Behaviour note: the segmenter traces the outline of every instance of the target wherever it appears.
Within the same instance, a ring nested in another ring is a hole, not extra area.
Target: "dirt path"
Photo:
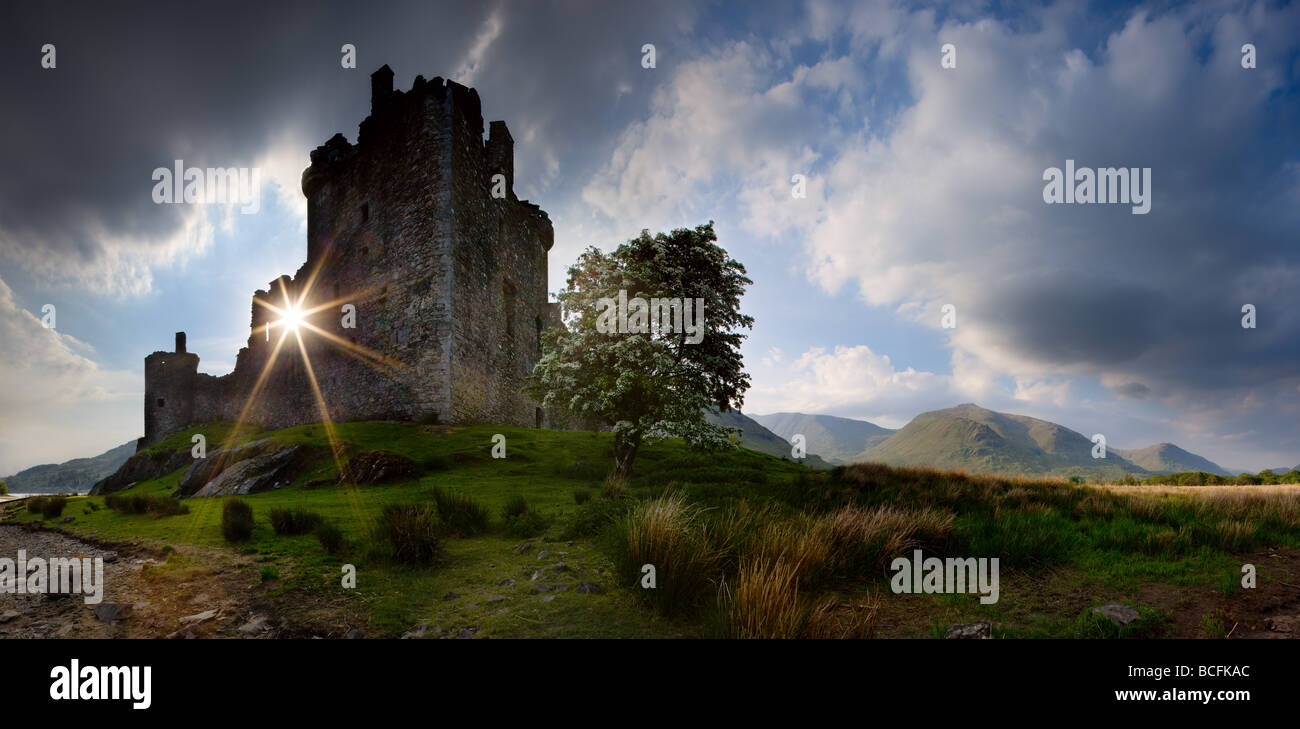
[[[27,558],[98,558],[104,561],[104,594],[99,605],[86,605],[83,595],[0,594],[0,638],[108,638],[275,637],[282,627],[271,615],[247,564],[232,556],[180,552],[169,556],[130,546],[109,548],[46,530],[30,530],[16,525],[0,525],[0,558],[17,559],[19,549],[25,551]]]

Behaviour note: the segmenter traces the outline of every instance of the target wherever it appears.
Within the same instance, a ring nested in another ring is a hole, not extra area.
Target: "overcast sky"
[[[449,77],[478,89],[486,120],[506,119],[516,142],[516,191],[549,211],[556,228],[550,288],[587,244],[607,249],[645,229],[662,230],[715,220],[721,244],[746,265],[755,283],[742,304],[758,321],[744,351],[753,382],[744,410],[833,413],[898,428],[919,412],[965,402],[1045,418],[1128,449],[1168,440],[1235,470],[1295,465],[1300,453],[1300,7],[1263,3],[1025,5],[1009,12],[998,3],[777,2],[698,3],[522,2],[425,2],[136,4],[131,11],[99,4],[5,3],[0,12],[0,410],[0,473],[100,452],[143,434],[143,358],[184,329],[206,372],[225,374],[246,337],[251,293],[305,259],[305,203],[298,183],[310,151],[338,131],[352,140],[369,104],[369,73],[387,62],[407,89],[416,75]],[[227,205],[154,205],[151,172],[178,159],[197,167],[258,167],[263,181],[260,211],[248,216]],[[1135,216],[1128,205],[1045,205],[1043,171],[1069,159],[1081,167],[1151,168],[1151,210]],[[357,47],[357,69],[340,67],[345,42]],[[941,67],[941,46],[955,46],[956,68]],[[56,306],[56,329],[39,324],[45,304]],[[943,305],[955,306],[957,327],[941,327]],[[1257,327],[1240,325],[1245,304],[1256,306]],[[56,68],[41,68],[46,43],[55,45]],[[655,44],[655,69],[642,67],[644,44]],[[1255,46],[1255,69],[1241,67],[1245,43]],[[795,174],[806,178],[806,198],[790,194]]]

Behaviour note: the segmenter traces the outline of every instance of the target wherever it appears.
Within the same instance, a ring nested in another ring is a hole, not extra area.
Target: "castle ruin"
[[[392,70],[386,65],[371,75],[371,113],[360,125],[356,145],[337,134],[312,152],[301,179],[308,205],[307,259],[293,277],[282,276],[254,294],[249,338],[230,374],[218,377],[197,372],[199,357],[186,351],[185,333],[177,333],[174,352],[155,352],[145,358],[145,434],[137,446],[142,449],[197,423],[240,419],[269,429],[322,421],[321,400],[333,421],[437,418],[442,422],[543,426],[545,415],[522,389],[539,357],[542,329],[558,323],[558,306],[547,302],[547,257],[554,238],[548,214],[513,193],[513,141],[504,121],[492,121],[486,143],[478,93],[455,82],[417,77],[410,92],[394,91]],[[333,337],[300,326],[301,344],[291,331],[270,363],[284,328],[269,328],[279,316],[258,300],[282,309],[286,297],[306,311],[322,308],[304,319]],[[355,305],[355,327],[345,327],[344,304]],[[314,394],[313,375],[322,397]]]

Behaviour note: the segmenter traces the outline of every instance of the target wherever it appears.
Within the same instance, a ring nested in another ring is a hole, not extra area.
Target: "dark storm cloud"
[[[141,273],[129,269],[184,254],[184,242],[177,243],[187,209],[151,203],[151,170],[182,158],[188,166],[250,166],[288,131],[309,145],[297,151],[305,162],[309,149],[339,131],[354,139],[358,122],[368,111],[368,74],[386,62],[395,69],[399,86],[408,87],[415,75],[450,77],[468,70],[483,100],[487,119],[506,118],[516,137],[522,181],[583,167],[592,143],[607,133],[618,86],[639,94],[648,84],[637,63],[642,42],[670,40],[691,17],[670,4],[556,3],[310,3],[227,3],[81,4],[6,3],[0,13],[0,94],[4,100],[0,167],[0,257],[42,278],[73,282],[95,280],[113,289],[112,277],[82,276],[97,267],[122,266],[124,276]],[[357,46],[357,70],[340,68],[340,48],[345,42]],[[56,44],[58,67],[52,71],[39,67],[44,43]]]

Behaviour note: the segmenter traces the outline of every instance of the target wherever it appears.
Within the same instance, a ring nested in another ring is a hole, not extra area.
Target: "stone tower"
[[[559,322],[556,306],[547,302],[547,257],[554,231],[546,212],[514,195],[513,139],[503,121],[492,121],[486,142],[478,93],[455,82],[417,77],[410,91],[393,90],[393,71],[385,66],[371,75],[371,110],[352,145],[339,133],[312,152],[301,183],[308,202],[307,260],[293,277],[282,276],[254,295],[249,342],[239,353],[235,371],[220,378],[197,373],[198,356],[184,352],[184,334],[178,334],[175,353],[155,352],[146,359],[146,431],[142,448],[194,423],[240,418],[269,428],[321,421],[321,400],[333,420],[438,418],[443,422],[483,422],[540,427],[544,416],[521,388],[539,357],[541,331]],[[309,324],[280,342],[279,316],[257,300],[279,307],[301,299]],[[344,305],[354,306],[355,327],[347,327]],[[323,397],[314,397],[313,375]],[[256,382],[267,372],[255,397]]]

